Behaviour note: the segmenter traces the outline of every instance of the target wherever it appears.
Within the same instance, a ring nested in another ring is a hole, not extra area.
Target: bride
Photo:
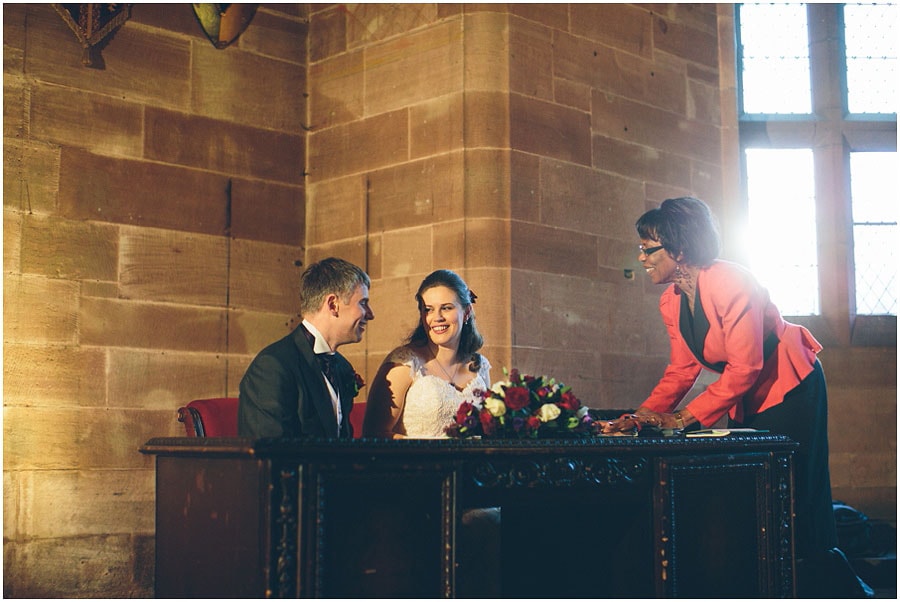
[[[483,344],[483,338],[476,327],[473,304],[476,297],[457,274],[449,270],[437,270],[423,280],[416,295],[420,316],[419,323],[405,344],[393,350],[385,359],[370,387],[363,430],[363,437],[398,438],[444,438],[446,427],[453,423],[460,402],[476,400],[476,390],[490,390],[490,362],[478,352]]]
[[[490,362],[477,351],[483,346],[483,338],[476,326],[473,306],[476,296],[456,273],[449,270],[437,270],[424,279],[416,294],[420,316],[419,323],[406,342],[387,355],[370,387],[363,429],[363,437],[396,438],[446,438],[445,429],[454,422],[457,409],[463,401],[481,401],[475,391],[490,390]],[[500,596],[500,508],[470,508],[461,510],[459,537],[459,582],[458,597],[479,598],[496,598]]]

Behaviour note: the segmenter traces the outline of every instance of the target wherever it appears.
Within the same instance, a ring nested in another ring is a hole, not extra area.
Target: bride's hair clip
[[[476,302],[477,296],[474,292],[470,290],[469,292],[470,304],[474,304]]]

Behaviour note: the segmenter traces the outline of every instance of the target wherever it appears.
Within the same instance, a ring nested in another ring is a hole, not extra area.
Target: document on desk
[[[688,438],[723,437],[732,434],[755,434],[768,433],[768,431],[749,428],[726,428],[724,429],[703,429],[686,433],[685,436]]]

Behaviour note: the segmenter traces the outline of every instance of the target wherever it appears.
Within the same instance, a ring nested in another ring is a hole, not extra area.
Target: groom
[[[358,390],[355,373],[350,363],[336,351],[342,345],[361,341],[367,322],[375,317],[368,304],[370,280],[365,272],[353,264],[338,258],[327,258],[309,266],[301,277],[300,309],[303,321],[293,332],[263,349],[250,364],[240,384],[238,426],[239,436],[256,438],[271,437],[286,437],[351,438],[352,432],[349,415]]]

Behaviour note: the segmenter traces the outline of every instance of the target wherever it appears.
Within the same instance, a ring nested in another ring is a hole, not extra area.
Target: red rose
[[[487,409],[480,412],[479,417],[481,423],[482,429],[485,435],[489,435],[493,434],[496,425],[495,424],[494,418]]]
[[[561,401],[558,403],[559,407],[567,410],[574,411],[578,410],[580,406],[580,402],[576,396],[569,391],[563,393]]]
[[[529,430],[535,431],[539,429],[541,423],[539,418],[536,416],[531,416],[526,419],[526,424]]]
[[[456,419],[457,424],[464,424],[467,418],[471,413],[474,408],[473,404],[469,402],[462,402],[457,410]]]
[[[354,392],[353,397],[356,397],[359,393],[360,389],[365,386],[365,382],[362,376],[358,373],[354,372]]]
[[[521,387],[511,387],[506,389],[505,403],[508,408],[512,410],[517,410],[529,406],[530,396],[528,389]]]

